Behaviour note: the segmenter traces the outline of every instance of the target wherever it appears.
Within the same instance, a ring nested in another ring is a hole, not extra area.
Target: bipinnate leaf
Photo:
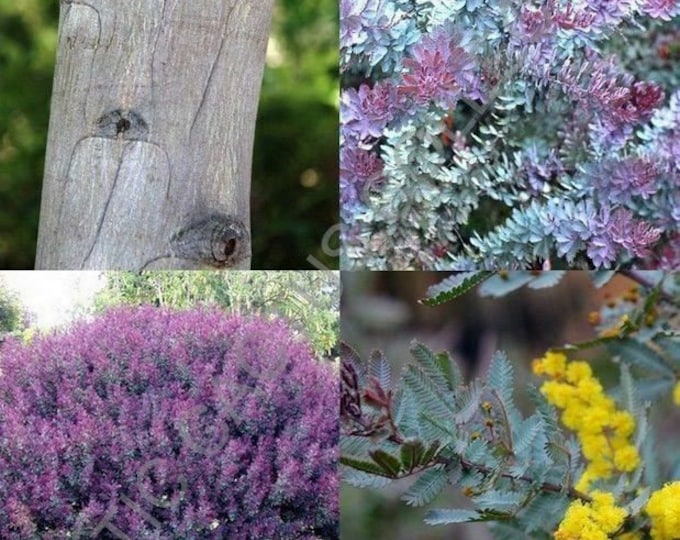
[[[661,336],[657,336],[654,341],[672,365],[675,370],[680,369],[680,336],[676,335],[665,335]]]
[[[613,354],[618,355],[625,361],[631,364],[666,377],[673,378],[675,375],[673,369],[667,365],[663,358],[655,351],[648,346],[632,339],[628,338],[617,340],[609,343],[608,348]]]
[[[390,484],[391,479],[383,476],[380,476],[351,468],[345,468],[342,472],[342,480],[348,484],[358,488],[381,488]]]
[[[398,476],[401,469],[401,463],[399,459],[391,454],[381,449],[377,449],[368,453],[375,462],[383,471],[383,475],[394,478]]]
[[[415,405],[421,412],[425,412],[432,417],[445,418],[449,417],[454,413],[453,397],[447,392],[442,392],[435,382],[429,377],[419,367],[409,364],[403,374],[403,378],[404,388],[412,394]]]
[[[409,472],[416,468],[416,467],[422,463],[422,459],[425,453],[425,447],[422,441],[415,439],[407,440],[403,442],[400,448],[400,452],[401,462],[405,470]]]
[[[381,465],[376,462],[368,461],[356,457],[348,456],[340,456],[340,464],[350,467],[357,470],[372,474],[391,478],[394,476],[388,472]],[[372,453],[370,457],[373,457]]]
[[[357,374],[359,386],[364,386],[366,383],[366,371],[363,363],[358,353],[349,345],[341,340],[339,347],[341,363],[345,363],[346,362],[352,365]]]
[[[371,354],[369,367],[370,375],[374,377],[379,382],[382,389],[386,391],[391,390],[391,370],[388,362],[382,351],[378,350],[374,350]]]
[[[527,393],[531,401],[534,405],[543,422],[547,437],[550,438],[555,434],[560,432],[560,428],[558,424],[558,416],[555,407],[550,404],[542,393],[533,385],[527,385]]]
[[[635,390],[634,383],[629,366],[622,362],[620,370],[620,381],[623,398],[623,405],[626,410],[636,417],[638,416],[640,409],[639,399]]]
[[[368,455],[368,452],[376,446],[368,437],[350,436],[344,436],[340,438],[339,445],[340,451],[342,455],[357,456],[363,456]]]
[[[513,368],[506,355],[502,351],[497,351],[493,356],[491,364],[488,371],[487,380],[488,387],[496,391],[506,405],[512,404],[513,384]]]
[[[418,362],[424,373],[434,381],[444,391],[449,391],[453,389],[454,377],[451,361],[446,353],[443,359],[440,355],[435,355],[430,349],[423,344],[414,340],[411,343],[410,350],[411,354]]]
[[[543,431],[543,422],[541,418],[538,414],[534,414],[528,418],[515,424],[513,431],[513,449],[516,456],[521,456],[530,451],[535,442]],[[541,439],[545,442],[545,437]]]
[[[524,500],[525,495],[517,492],[488,489],[473,498],[475,505],[480,509],[503,513],[511,512],[519,507]]]
[[[444,375],[449,384],[449,389],[454,389],[461,385],[463,378],[460,368],[457,362],[450,356],[448,352],[441,352],[436,354],[436,361],[440,370]]]
[[[427,449],[424,454],[421,460],[421,464],[426,464],[430,462],[438,453],[440,449],[441,445],[439,441],[434,441]]]
[[[483,521],[484,519],[482,515],[476,511],[472,510],[458,509],[436,509],[428,512],[424,520],[428,525],[443,525],[455,523],[473,522],[478,521]]]
[[[483,464],[487,466],[493,467],[497,465],[497,461],[493,455],[489,442],[481,438],[477,439],[471,440],[467,447],[463,453],[463,456],[467,461],[478,464]]]
[[[458,424],[464,424],[470,421],[479,411],[482,394],[482,387],[474,381],[472,381],[467,389],[460,391],[458,396],[459,408],[454,417],[454,421]]]
[[[421,413],[419,427],[419,431],[423,439],[429,441],[441,440],[445,446],[456,439],[456,434],[457,430],[455,424],[448,422],[444,419],[439,418],[435,419],[424,413]]]
[[[636,393],[639,399],[644,402],[649,401],[654,401],[668,396],[676,382],[672,379],[668,378],[651,378],[649,379],[637,380],[635,383],[635,387]]]
[[[476,286],[492,276],[495,272],[485,271],[480,272],[462,272],[449,276],[437,284],[432,286],[427,290],[425,298],[421,302],[426,305],[431,306],[436,306],[451,300],[466,293],[472,288]]]
[[[650,496],[650,487],[645,487],[639,489],[636,497],[625,506],[625,508],[630,515],[636,515],[640,513],[647,503]]]
[[[407,505],[419,507],[430,503],[441,491],[447,485],[447,471],[443,468],[434,468],[425,471],[401,497]]]
[[[524,533],[531,533],[538,530],[555,530],[565,512],[566,508],[569,504],[569,500],[566,494],[542,493],[536,493],[529,502],[525,504],[519,517],[519,524]]]

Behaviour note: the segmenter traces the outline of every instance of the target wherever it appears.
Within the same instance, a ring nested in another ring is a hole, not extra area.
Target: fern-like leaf
[[[514,387],[513,368],[506,356],[503,352],[497,351],[494,355],[487,376],[487,384],[490,389],[494,391],[500,400],[506,416],[511,424],[517,423],[521,421],[521,416],[514,403],[513,394]]]
[[[480,272],[463,272],[455,274],[446,278],[437,284],[432,286],[427,290],[425,298],[420,301],[427,306],[436,306],[451,300],[466,293],[471,289],[492,276],[495,272],[485,271]]]
[[[349,345],[341,340],[339,346],[341,363],[347,362],[353,366],[357,374],[358,383],[360,387],[366,385],[366,371],[363,363],[358,353]]]
[[[452,397],[446,395],[441,392],[436,384],[419,368],[410,364],[406,369],[403,375],[403,380],[405,388],[412,394],[416,405],[420,411],[426,411],[434,417],[444,418],[452,416],[454,411],[453,408]]]
[[[388,472],[381,466],[375,462],[367,461],[356,457],[348,456],[340,456],[340,464],[369,474],[391,478],[394,476]]]
[[[391,371],[390,366],[383,352],[379,350],[374,350],[371,354],[369,367],[370,375],[378,381],[382,389],[386,391],[391,390]]]
[[[390,484],[392,480],[386,477],[368,473],[363,471],[348,467],[344,469],[343,468],[342,477],[343,482],[358,488],[382,488]]]
[[[425,447],[422,441],[416,439],[414,440],[407,440],[402,443],[400,450],[400,456],[404,469],[409,472],[415,469],[421,462],[425,452]]]
[[[458,397],[458,401],[460,406],[458,411],[454,416],[454,421],[459,425],[467,423],[479,412],[482,393],[481,387],[473,381],[470,384],[468,389],[460,391]]]
[[[534,443],[543,432],[543,422],[541,418],[538,414],[534,414],[525,420],[516,425],[513,435],[513,449],[517,457],[520,457],[531,450]]]
[[[441,491],[447,485],[447,472],[442,468],[434,468],[425,471],[401,497],[407,505],[419,507],[430,503]]]
[[[666,377],[673,378],[675,375],[673,369],[667,365],[663,358],[655,351],[648,346],[632,339],[627,338],[618,340],[609,344],[608,348],[613,354],[618,355],[624,360],[632,364]]]
[[[447,366],[439,360],[437,356],[425,345],[414,340],[411,342],[410,351],[413,358],[417,360],[426,375],[432,379],[444,391],[453,389],[452,382],[452,376],[451,367]]]
[[[399,459],[391,454],[380,449],[369,452],[371,457],[375,462],[383,471],[383,475],[394,478],[398,476],[401,469],[401,463]]]
[[[504,513],[514,511],[523,501],[525,496],[521,493],[509,491],[501,491],[489,489],[474,497],[473,500],[476,506],[482,510],[487,510]]]
[[[436,355],[436,361],[440,370],[444,375],[449,384],[449,389],[454,389],[458,387],[462,384],[463,378],[462,373],[458,364],[447,352],[441,352]]]
[[[623,407],[635,417],[639,416],[640,404],[635,390],[634,383],[629,366],[622,362],[620,372],[620,381],[623,398]]]
[[[455,523],[473,522],[478,521],[483,521],[484,519],[482,515],[476,511],[472,510],[458,509],[436,509],[428,512],[424,521],[430,525],[443,525]]]

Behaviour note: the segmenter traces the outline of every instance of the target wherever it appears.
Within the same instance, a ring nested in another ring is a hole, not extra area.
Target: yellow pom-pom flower
[[[651,536],[653,540],[675,540],[680,538],[680,481],[668,483],[652,494],[645,508],[646,513],[648,514],[651,520]]]
[[[578,500],[571,503],[559,527],[554,536],[555,540],[607,540],[609,536],[620,528],[627,514],[625,510],[616,506],[613,495],[605,492],[596,491],[592,492],[592,502],[585,502]]]
[[[576,488],[582,491],[587,491],[592,483],[599,479],[607,479],[618,473],[632,472],[640,465],[640,458],[637,450],[628,440],[635,430],[635,420],[629,412],[617,410],[614,401],[606,395],[600,381],[593,375],[589,363],[582,361],[568,362],[565,353],[549,351],[544,357],[534,361],[532,366],[534,373],[550,378],[542,384],[541,391],[548,401],[562,411],[561,420],[566,427],[576,433],[582,448],[584,456],[588,462],[583,475],[576,484]]]
[[[544,374],[554,378],[562,378],[566,373],[566,366],[567,360],[565,354],[558,352],[548,351],[544,357],[535,361],[533,365],[534,374]]]

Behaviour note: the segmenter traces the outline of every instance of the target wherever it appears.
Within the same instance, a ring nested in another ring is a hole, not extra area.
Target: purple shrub
[[[0,351],[0,537],[7,540],[85,538],[180,539],[308,539],[337,537],[338,514],[336,462],[338,393],[334,369],[315,360],[309,347],[300,341],[283,322],[227,316],[216,310],[177,312],[147,308],[113,310],[92,322],[78,324],[64,333],[35,339],[30,345],[8,341]]]

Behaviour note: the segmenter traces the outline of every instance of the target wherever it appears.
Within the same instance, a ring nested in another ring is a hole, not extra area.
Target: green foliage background
[[[311,254],[329,268],[338,268],[338,259],[322,249],[323,234],[337,222],[338,210],[337,180],[338,86],[338,9],[336,0],[278,0],[272,30],[274,53],[269,55],[263,85],[257,124],[252,181],[253,269],[313,268],[307,259]],[[55,0],[0,0],[0,269],[31,269],[34,263],[45,148],[56,46],[59,3]]]
[[[227,272],[201,271],[155,271],[142,273],[122,272],[106,272],[106,285],[96,296],[94,302],[94,312],[101,312],[112,306],[123,304],[141,305],[146,304],[179,308],[190,308],[198,304],[217,305],[229,312],[247,315],[256,314],[281,317],[286,320],[310,342],[319,357],[332,358],[339,334],[339,273],[330,271],[318,272],[269,271]]]
[[[15,332],[19,332],[24,329],[27,317],[16,295],[9,290],[0,278],[0,344],[5,334]]]

